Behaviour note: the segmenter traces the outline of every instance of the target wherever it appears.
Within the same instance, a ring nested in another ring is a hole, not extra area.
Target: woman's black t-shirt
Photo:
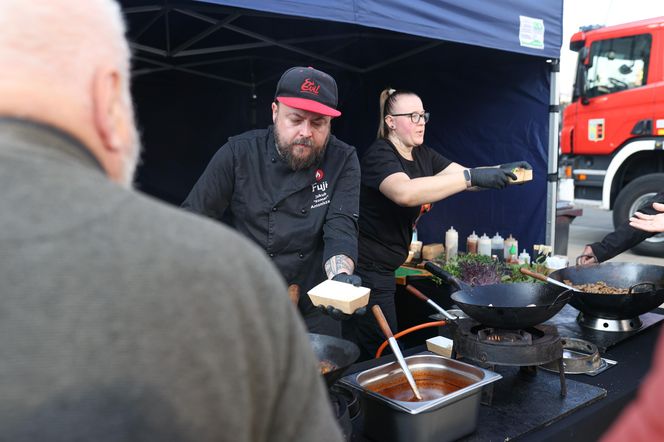
[[[419,215],[421,207],[402,207],[395,203],[380,192],[379,187],[383,180],[394,173],[404,172],[411,178],[423,177],[436,175],[449,166],[452,162],[424,144],[412,149],[413,161],[404,159],[389,140],[379,139],[368,148],[361,160],[361,184],[359,230],[359,265],[368,268],[377,267],[384,270],[395,270],[406,260],[411,239],[413,225]]]

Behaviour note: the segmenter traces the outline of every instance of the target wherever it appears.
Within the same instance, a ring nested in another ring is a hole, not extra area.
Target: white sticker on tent
[[[544,49],[544,33],[545,29],[543,20],[525,16],[520,16],[520,24],[519,35],[520,45],[526,47],[537,49]]]

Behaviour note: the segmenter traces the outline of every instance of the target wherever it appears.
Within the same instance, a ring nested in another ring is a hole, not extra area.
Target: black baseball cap
[[[310,67],[293,67],[284,72],[277,85],[275,96],[275,100],[288,106],[295,108],[333,117],[338,117],[342,113],[336,109],[338,100],[337,87],[335,80],[328,74]]]

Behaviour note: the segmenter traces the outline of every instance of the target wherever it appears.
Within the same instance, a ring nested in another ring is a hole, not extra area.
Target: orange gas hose
[[[395,339],[399,338],[411,332],[417,331],[426,328],[442,326],[446,325],[448,323],[445,321],[433,321],[435,322],[430,322],[417,325],[397,333],[393,335]],[[385,347],[389,344],[388,340],[385,340],[378,349],[376,353],[375,358],[380,358]]]

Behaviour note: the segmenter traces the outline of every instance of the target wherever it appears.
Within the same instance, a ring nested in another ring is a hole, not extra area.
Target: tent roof
[[[493,0],[476,0],[461,2],[457,0],[283,0],[196,0],[204,2],[301,17],[348,23],[393,31],[440,40],[455,42],[551,58],[559,58],[562,41],[562,0],[513,0],[497,2]],[[540,19],[544,32],[542,41],[536,37],[534,42],[529,33]]]
[[[500,2],[501,7],[495,6],[493,0],[474,0],[470,6],[453,5],[453,0],[401,0],[284,0],[276,1],[254,0],[121,0],[130,26],[129,36],[133,52],[133,77],[162,72],[183,72],[241,86],[251,90],[274,81],[288,67],[295,65],[311,65],[327,71],[366,74],[424,54],[434,56],[430,49],[443,45],[458,48],[457,53],[473,54],[471,47],[495,49],[549,58],[558,58],[561,41],[562,0],[520,1]],[[544,28],[543,48],[539,50],[519,44],[520,15],[543,20]],[[482,63],[469,55],[463,62],[466,66]],[[438,66],[450,65],[454,60],[446,59]]]

